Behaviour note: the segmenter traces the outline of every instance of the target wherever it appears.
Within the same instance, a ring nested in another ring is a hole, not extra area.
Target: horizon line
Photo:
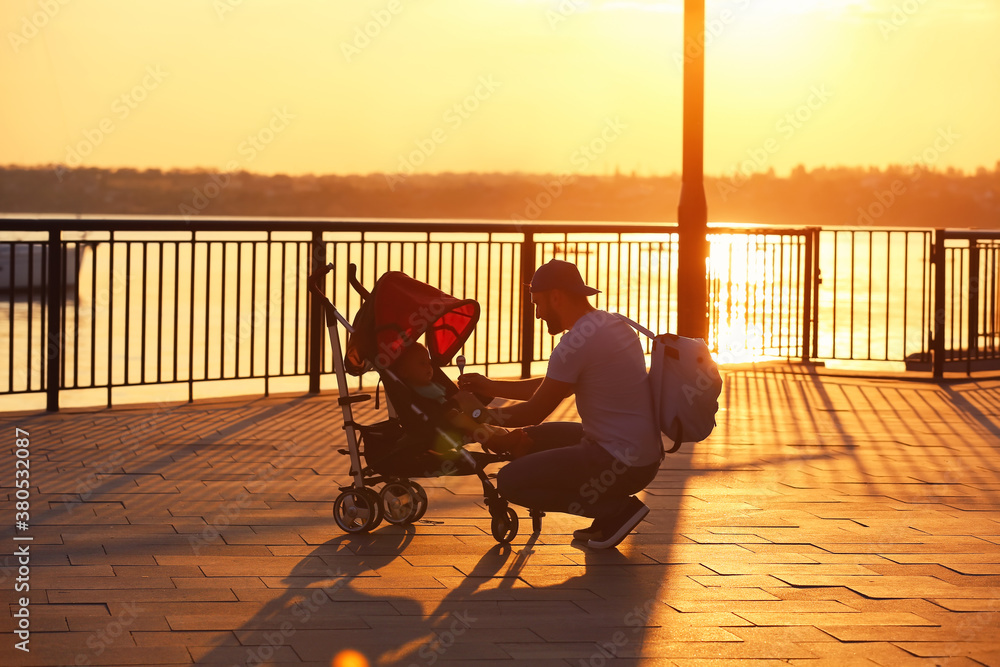
[[[465,176],[514,176],[548,178],[555,177],[576,179],[585,178],[624,178],[645,179],[682,178],[682,172],[641,174],[634,170],[617,170],[613,173],[596,174],[590,173],[571,173],[516,171],[449,171],[412,173],[394,172],[341,173],[333,172],[320,173],[310,172],[293,173],[283,172],[264,172],[241,169],[229,171],[206,167],[169,167],[103,166],[69,166],[59,163],[51,163],[28,165],[12,163],[0,165],[0,170],[49,171],[68,173],[76,171],[98,170],[112,173],[129,170],[142,174],[153,172],[165,174],[217,174],[222,173],[245,174],[268,178],[283,176],[293,178],[361,177],[366,178],[376,177],[404,179],[419,177],[427,178]],[[782,175],[772,167],[767,170],[736,170],[726,173],[703,173],[703,179],[724,179],[739,176],[745,178],[756,176],[769,176],[775,178],[789,178],[800,170],[807,174],[823,171],[845,171],[888,173],[897,170],[919,170],[924,172],[969,177],[977,176],[982,171],[1000,173],[1000,158],[993,166],[979,165],[973,170],[953,166],[938,168],[933,165],[893,163],[884,166],[872,165],[823,165],[808,167],[800,163]]]

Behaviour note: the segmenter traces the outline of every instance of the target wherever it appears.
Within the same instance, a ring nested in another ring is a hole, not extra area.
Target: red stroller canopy
[[[358,312],[353,323],[354,331],[348,338],[345,356],[345,369],[353,375],[361,375],[373,365],[377,368],[387,368],[409,344],[426,333],[426,344],[432,363],[438,367],[447,364],[472,333],[480,316],[480,305],[472,299],[459,299],[449,295],[436,288],[416,280],[401,272],[393,271],[383,274]]]

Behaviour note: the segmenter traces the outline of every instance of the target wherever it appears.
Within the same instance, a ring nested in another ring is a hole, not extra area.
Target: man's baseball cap
[[[539,267],[535,272],[531,281],[529,291],[532,293],[541,292],[553,289],[561,289],[568,292],[587,296],[599,293],[600,290],[587,286],[584,282],[576,265],[565,260],[553,259]]]

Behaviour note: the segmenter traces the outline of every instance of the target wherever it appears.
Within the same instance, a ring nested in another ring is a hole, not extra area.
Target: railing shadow
[[[223,410],[233,410],[237,419],[222,425],[213,422],[200,430],[196,413],[211,412],[217,417],[222,410],[210,403],[195,407],[188,405],[161,405],[152,413],[146,408],[119,408],[78,415],[75,419],[71,412],[60,416],[36,413],[8,421],[31,433],[37,426],[44,429],[44,436],[35,440],[34,455],[50,455],[55,463],[67,466],[54,472],[64,474],[76,469],[70,455],[64,459],[66,444],[85,448],[79,452],[80,474],[73,475],[71,481],[49,479],[45,489],[51,497],[48,503],[32,513],[33,523],[40,526],[64,523],[68,515],[86,508],[91,499],[106,497],[135,490],[135,479],[145,477],[172,479],[183,478],[186,470],[190,470],[192,479],[203,473],[199,467],[205,463],[198,455],[214,449],[238,446],[245,452],[254,446],[246,440],[240,441],[262,425],[286,417],[296,420],[308,419],[309,412],[318,417],[324,408],[304,396],[282,400],[258,409],[249,404],[226,400]],[[272,472],[266,461],[258,470],[247,474],[250,482]],[[184,501],[204,500],[213,496],[206,488],[203,494],[187,492]],[[102,434],[100,427],[94,427],[106,419],[118,428]],[[92,440],[102,435],[112,439],[108,444]],[[53,435],[64,445],[47,442]],[[57,427],[50,426],[53,419],[60,421]]]
[[[979,496],[982,502],[998,502],[1000,491],[987,485],[995,480],[988,463],[995,454],[995,444],[1000,432],[1000,385],[995,381],[942,384],[902,379],[826,375],[778,366],[746,371],[730,371],[726,375],[727,398],[746,402],[733,405],[739,413],[770,421],[767,429],[787,448],[796,448],[798,457],[841,461],[834,466],[820,467],[814,472],[840,472],[839,479],[830,479],[831,488],[843,488],[849,484],[909,501],[930,500],[939,496]],[[732,443],[754,444],[742,424],[723,424],[727,454],[739,451]],[[750,407],[755,403],[768,406],[766,410]]]

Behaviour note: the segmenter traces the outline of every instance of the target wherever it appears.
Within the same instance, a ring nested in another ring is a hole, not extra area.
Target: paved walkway
[[[198,402],[191,405],[0,416],[9,453],[2,469],[5,553],[30,544],[29,593],[14,593],[20,574],[15,556],[3,556],[2,589],[15,614],[20,596],[30,596],[30,654],[16,650],[15,619],[4,615],[0,665],[31,665],[437,665],[682,665],[1000,665],[1000,381],[945,385],[825,376],[778,369],[727,372],[718,429],[709,440],[669,456],[644,498],[654,511],[616,551],[594,552],[570,543],[569,533],[585,521],[551,514],[535,537],[522,510],[522,531],[510,549],[495,545],[476,478],[425,480],[431,507],[422,522],[406,529],[384,524],[369,535],[345,536],[333,523],[330,506],[347,471],[339,413],[332,396]],[[30,529],[13,531],[14,427],[30,432]],[[367,407],[359,420],[375,419]]]

